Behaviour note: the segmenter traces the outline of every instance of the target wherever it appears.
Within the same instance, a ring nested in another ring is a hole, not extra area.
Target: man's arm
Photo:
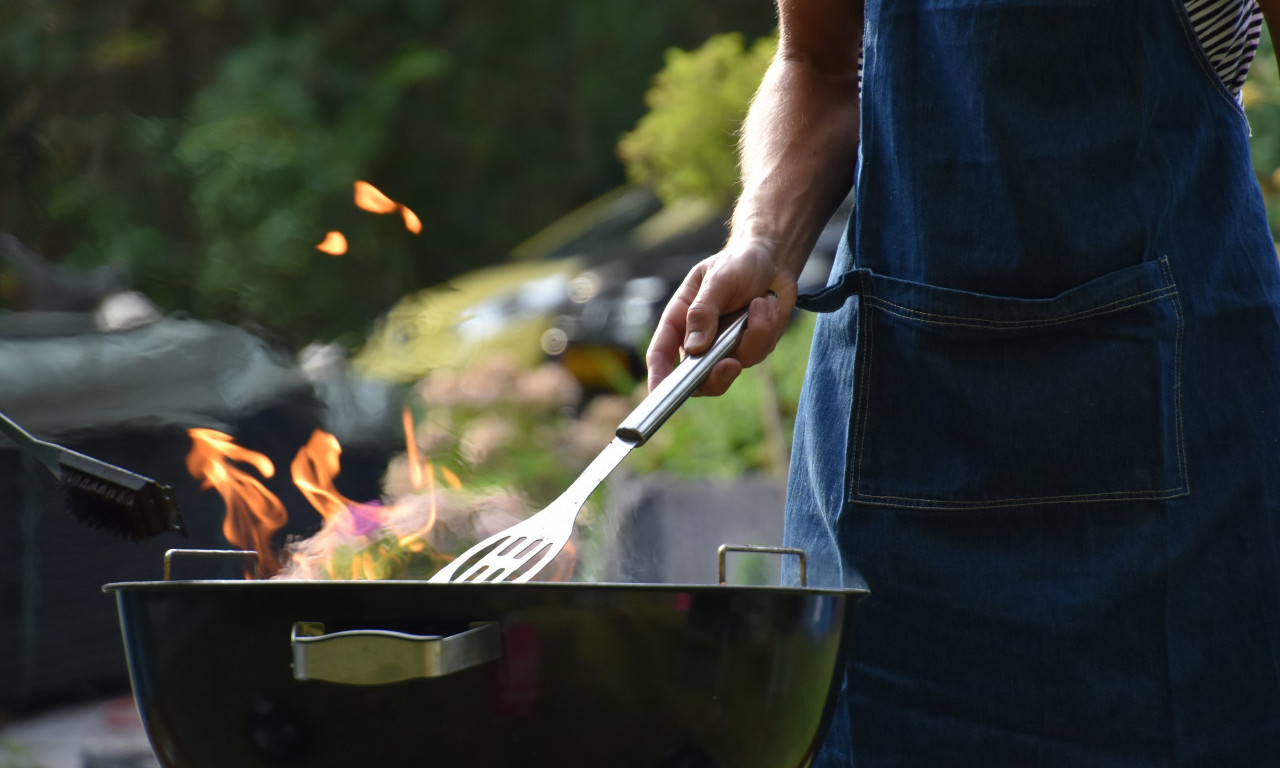
[[[732,215],[730,237],[722,251],[700,263],[690,272],[664,311],[647,354],[650,388],[669,373],[682,346],[692,354],[704,351],[713,338],[720,315],[749,305],[748,328],[733,357],[718,364],[702,387],[703,394],[721,394],[743,368],[760,362],[773,348],[787,324],[797,296],[796,280],[823,226],[846,195],[853,178],[858,134],[858,64],[863,26],[862,0],[779,0],[780,45],[748,112],[740,147],[743,190]]]

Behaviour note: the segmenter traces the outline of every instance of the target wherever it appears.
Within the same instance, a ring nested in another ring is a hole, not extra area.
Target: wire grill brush
[[[153,537],[170,530],[187,534],[173,490],[151,479],[51,443],[37,439],[0,412],[0,429],[14,441],[23,453],[39,461],[60,480],[66,492],[68,508],[77,519],[91,526],[138,541]]]

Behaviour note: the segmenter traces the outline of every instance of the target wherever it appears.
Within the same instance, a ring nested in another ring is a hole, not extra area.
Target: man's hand
[[[759,363],[770,353],[785,330],[796,301],[797,287],[795,276],[774,264],[771,245],[759,240],[736,245],[732,242],[723,250],[696,265],[686,277],[664,311],[647,353],[648,381],[650,390],[670,373],[682,348],[689,354],[699,354],[708,348],[716,336],[720,317],[748,306],[748,321],[743,337],[734,353],[717,364],[699,390],[704,395],[722,395],[742,369]]]

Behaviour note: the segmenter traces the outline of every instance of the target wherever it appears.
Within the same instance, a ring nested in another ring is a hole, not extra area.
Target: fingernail
[[[696,348],[703,344],[705,340],[705,334],[699,331],[695,331],[688,334],[685,341],[685,348]]]

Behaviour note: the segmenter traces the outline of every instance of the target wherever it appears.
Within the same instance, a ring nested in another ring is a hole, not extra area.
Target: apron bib
[[[1280,272],[1250,160],[1245,116],[1204,58],[1179,0],[869,0],[856,206],[828,289],[801,304],[821,312],[798,417],[787,506],[786,542],[809,552],[809,583],[870,588],[852,622],[844,689],[816,766],[1280,766]]]

